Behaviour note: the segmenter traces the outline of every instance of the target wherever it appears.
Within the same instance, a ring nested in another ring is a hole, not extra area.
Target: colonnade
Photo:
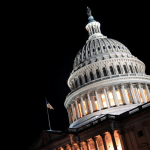
[[[107,108],[116,107],[123,105],[134,104],[140,104],[145,103],[150,101],[150,87],[148,84],[144,83],[143,84],[139,83],[128,83],[126,84],[112,85],[108,87],[98,89],[90,92],[86,92],[80,96],[76,97],[75,99],[71,101],[71,104],[69,104],[67,109],[68,113],[69,120],[70,124],[86,115],[90,114],[94,112],[102,110]]]
[[[84,141],[82,141],[79,143],[68,144],[62,147],[55,149],[56,150],[107,150],[111,149],[118,150],[125,150],[125,142],[122,137],[121,132],[117,130],[113,131],[111,131],[98,134],[100,135],[94,136]]]
[[[82,85],[84,85],[84,84],[96,79],[105,77],[106,76],[117,75],[122,74],[133,73],[137,73],[135,74],[139,73],[143,74],[144,72],[144,70],[143,70],[141,65],[137,64],[133,64],[131,61],[131,63],[127,62],[129,63],[123,63],[113,64],[113,63],[104,67],[97,68],[93,68],[91,71],[87,71],[80,75],[76,77],[71,80],[71,90],[73,90]]]

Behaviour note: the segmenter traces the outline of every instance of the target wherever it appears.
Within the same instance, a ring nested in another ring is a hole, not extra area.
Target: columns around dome
[[[70,124],[79,119],[89,114],[93,113],[97,111],[101,111],[105,109],[108,109],[114,107],[118,107],[123,105],[138,104],[145,103],[150,101],[150,85],[149,85],[145,83],[144,84],[140,83],[127,83],[125,84],[113,85],[103,88],[96,89],[92,91],[88,92],[88,91],[83,94],[82,95],[77,97],[73,100],[72,99],[71,104],[68,105],[67,109],[68,113],[69,121]]]

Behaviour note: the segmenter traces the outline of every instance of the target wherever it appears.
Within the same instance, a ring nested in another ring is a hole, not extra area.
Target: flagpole
[[[49,114],[48,110],[47,103],[46,104],[47,112],[49,125],[50,131],[52,131],[51,128],[50,123]],[[46,97],[45,100],[47,101]]]

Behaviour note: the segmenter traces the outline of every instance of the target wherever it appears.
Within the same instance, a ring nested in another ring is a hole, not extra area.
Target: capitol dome
[[[100,23],[94,20],[93,16],[89,13],[88,24],[86,25],[86,29],[89,33],[89,37],[82,49],[78,53],[75,58],[74,62],[73,69],[68,80],[68,85],[71,91],[67,96],[64,104],[68,112],[70,128],[77,128],[103,115],[108,114],[115,115],[119,115],[140,105],[146,103],[150,101],[150,76],[145,74],[145,64],[136,57],[132,55],[128,48],[121,43],[115,40],[108,38],[101,33],[100,28]]]

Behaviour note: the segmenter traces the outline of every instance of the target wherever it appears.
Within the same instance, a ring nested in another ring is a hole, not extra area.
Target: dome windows
[[[94,80],[94,77],[92,72],[91,70],[90,75],[91,80]]]
[[[120,66],[118,65],[117,64],[117,69],[119,74],[121,74]]]
[[[107,73],[106,68],[103,68],[103,72],[104,76],[107,76]]]
[[[112,66],[110,66],[110,71],[112,75],[114,75],[114,71]]]
[[[124,64],[123,66],[125,73],[128,73],[127,70],[126,66]]]

